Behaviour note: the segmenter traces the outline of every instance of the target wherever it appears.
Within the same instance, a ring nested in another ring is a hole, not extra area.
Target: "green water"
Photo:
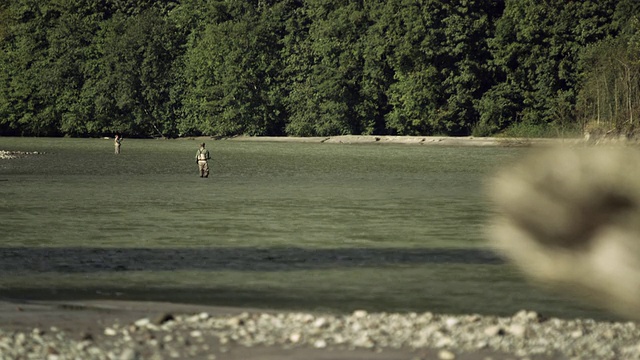
[[[121,155],[113,155],[113,140],[90,139],[0,138],[0,150],[38,151],[45,154],[0,161],[0,297],[74,299],[101,298],[174,301],[209,304],[342,312],[363,309],[374,311],[426,311],[510,315],[523,308],[555,316],[583,316],[601,318],[609,316],[574,301],[558,297],[527,284],[511,266],[503,263],[485,244],[482,227],[489,215],[488,202],[483,193],[483,181],[500,165],[517,160],[525,149],[494,147],[447,147],[406,145],[347,145],[343,144],[207,141],[212,157],[210,178],[199,178],[194,158],[198,140],[124,140]]]

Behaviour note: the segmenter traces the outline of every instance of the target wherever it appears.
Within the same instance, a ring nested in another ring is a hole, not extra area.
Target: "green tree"
[[[507,0],[504,14],[497,22],[496,36],[491,40],[497,75],[505,85],[500,84],[482,100],[484,110],[492,111],[487,103],[491,101],[501,101],[514,104],[508,112],[504,112],[492,120],[490,112],[481,115],[484,126],[493,129],[501,129],[519,122],[544,127],[550,124],[560,125],[575,122],[576,87],[580,80],[581,71],[578,67],[578,57],[584,47],[608,35],[616,0],[594,1],[564,1],[558,0],[539,2],[531,0]],[[502,90],[507,88],[515,92],[513,95]],[[508,98],[499,99],[501,93]]]
[[[614,37],[605,39],[589,46],[584,49],[582,58],[581,66],[584,70],[582,81],[579,88],[579,98],[577,109],[580,122],[586,126],[590,132],[615,130],[622,133],[632,133],[638,128],[638,111],[640,111],[640,48],[640,22],[637,18],[640,14],[640,5],[634,2],[620,1],[614,15],[615,23],[620,32]]]
[[[180,2],[179,0],[175,1],[169,0],[97,0],[103,2],[108,6],[112,14],[118,13],[127,17],[133,17],[141,15],[144,12],[150,9],[154,9],[159,12],[162,16],[166,16],[171,11],[178,6]]]
[[[12,25],[2,44],[2,53],[1,58],[3,66],[2,77],[2,89],[0,89],[0,124],[4,132],[23,134],[46,135],[58,135],[57,117],[54,105],[55,101],[47,85],[49,81],[49,44],[47,36],[48,29],[52,27],[58,13],[53,9],[40,2],[28,0],[11,2],[7,10],[9,19]]]
[[[280,134],[283,108],[278,77],[280,73],[280,39],[283,27],[278,20],[283,15],[280,8],[260,3],[254,4],[239,0],[228,2],[223,10],[214,12],[214,21],[209,23],[200,37],[194,39],[184,58],[184,118],[180,128],[182,134],[198,133],[221,136],[241,134],[254,135]],[[219,16],[221,12],[226,16]]]
[[[85,64],[92,58],[92,50],[91,43],[99,29],[101,21],[111,12],[104,3],[87,0],[59,0],[54,4],[58,13],[55,23],[47,32],[48,44],[48,63],[49,69],[44,80],[53,100],[51,105],[54,110],[60,132],[67,135],[78,136],[101,133],[102,129],[92,122],[93,108],[88,100],[82,98],[82,90],[86,83]]]
[[[11,92],[9,91],[11,83],[11,58],[9,50],[11,45],[11,28],[14,24],[15,20],[12,15],[9,6],[9,0],[2,0],[0,3],[0,64],[3,64],[0,67],[0,135],[14,135],[17,131],[16,126],[9,120],[11,109]]]
[[[171,95],[171,90],[176,80],[173,71],[173,65],[180,52],[180,39],[176,37],[173,24],[156,9],[152,8],[132,16],[125,16],[119,13],[101,23],[102,27],[93,44],[94,57],[85,65],[87,80],[82,92],[85,104],[94,108],[92,129],[107,132],[121,132],[133,136],[175,136],[177,132],[176,105]]]
[[[494,19],[502,12],[502,3],[498,1],[447,1],[433,0],[420,3],[404,0],[387,1],[384,15],[380,21],[385,24],[387,38],[393,47],[389,57],[396,81],[390,87],[388,95],[392,109],[387,117],[388,125],[402,135],[433,134],[463,135],[469,133],[477,118],[474,102],[491,86],[492,76],[486,64],[491,57],[486,40],[493,32]]]
[[[464,135],[490,135],[521,125],[544,128],[570,127],[593,118],[635,124],[637,70],[635,17],[640,6],[631,0],[544,1],[522,0],[395,0],[370,2],[338,0],[96,0],[0,0],[0,134],[95,136],[120,131],[130,136],[225,135],[333,135],[337,134]]]
[[[286,50],[290,55],[286,62],[287,86],[289,92],[287,100],[287,109],[290,116],[286,133],[294,135],[311,135],[322,136],[344,134],[358,134],[372,131],[364,116],[369,115],[362,108],[361,82],[363,67],[362,44],[367,24],[367,17],[360,2],[354,2],[338,0],[307,1],[297,22],[304,27],[286,40]]]
[[[390,110],[388,99],[389,87],[395,82],[392,67],[388,60],[393,49],[392,45],[387,38],[387,25],[383,19],[385,19],[385,2],[381,1],[366,2],[363,9],[368,16],[368,22],[362,45],[362,77],[360,87],[360,101],[356,109],[361,119],[361,125],[364,134],[377,134],[381,135],[393,133],[387,126],[385,117]]]

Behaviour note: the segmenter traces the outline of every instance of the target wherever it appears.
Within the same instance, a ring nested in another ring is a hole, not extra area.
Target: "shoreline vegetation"
[[[18,0],[0,4],[0,64],[0,135],[99,136],[118,132],[138,137],[214,134],[221,136],[246,134],[307,136],[372,133],[493,136],[506,135],[552,136],[592,128],[634,131],[640,94],[633,77],[640,69],[636,2],[629,0],[566,2],[487,1],[455,3],[439,0],[421,4],[392,1],[343,2],[339,1],[218,1],[214,2],[186,1],[106,1],[99,6],[87,1],[45,2]]]

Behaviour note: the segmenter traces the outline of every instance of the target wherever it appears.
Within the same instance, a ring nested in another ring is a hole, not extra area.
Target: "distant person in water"
[[[210,159],[210,155],[209,151],[205,147],[205,143],[201,143],[200,147],[196,154],[196,162],[198,165],[200,177],[207,178],[209,174],[209,170],[208,161]]]
[[[117,135],[116,133],[114,142],[115,148],[115,154],[120,154],[121,150],[121,146],[122,138],[118,133]]]

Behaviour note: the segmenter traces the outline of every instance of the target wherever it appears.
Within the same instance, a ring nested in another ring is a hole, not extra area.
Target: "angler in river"
[[[196,162],[198,165],[200,177],[207,178],[209,174],[209,170],[208,161],[210,159],[210,155],[209,151],[205,147],[205,143],[203,142],[198,150],[196,154]]]

